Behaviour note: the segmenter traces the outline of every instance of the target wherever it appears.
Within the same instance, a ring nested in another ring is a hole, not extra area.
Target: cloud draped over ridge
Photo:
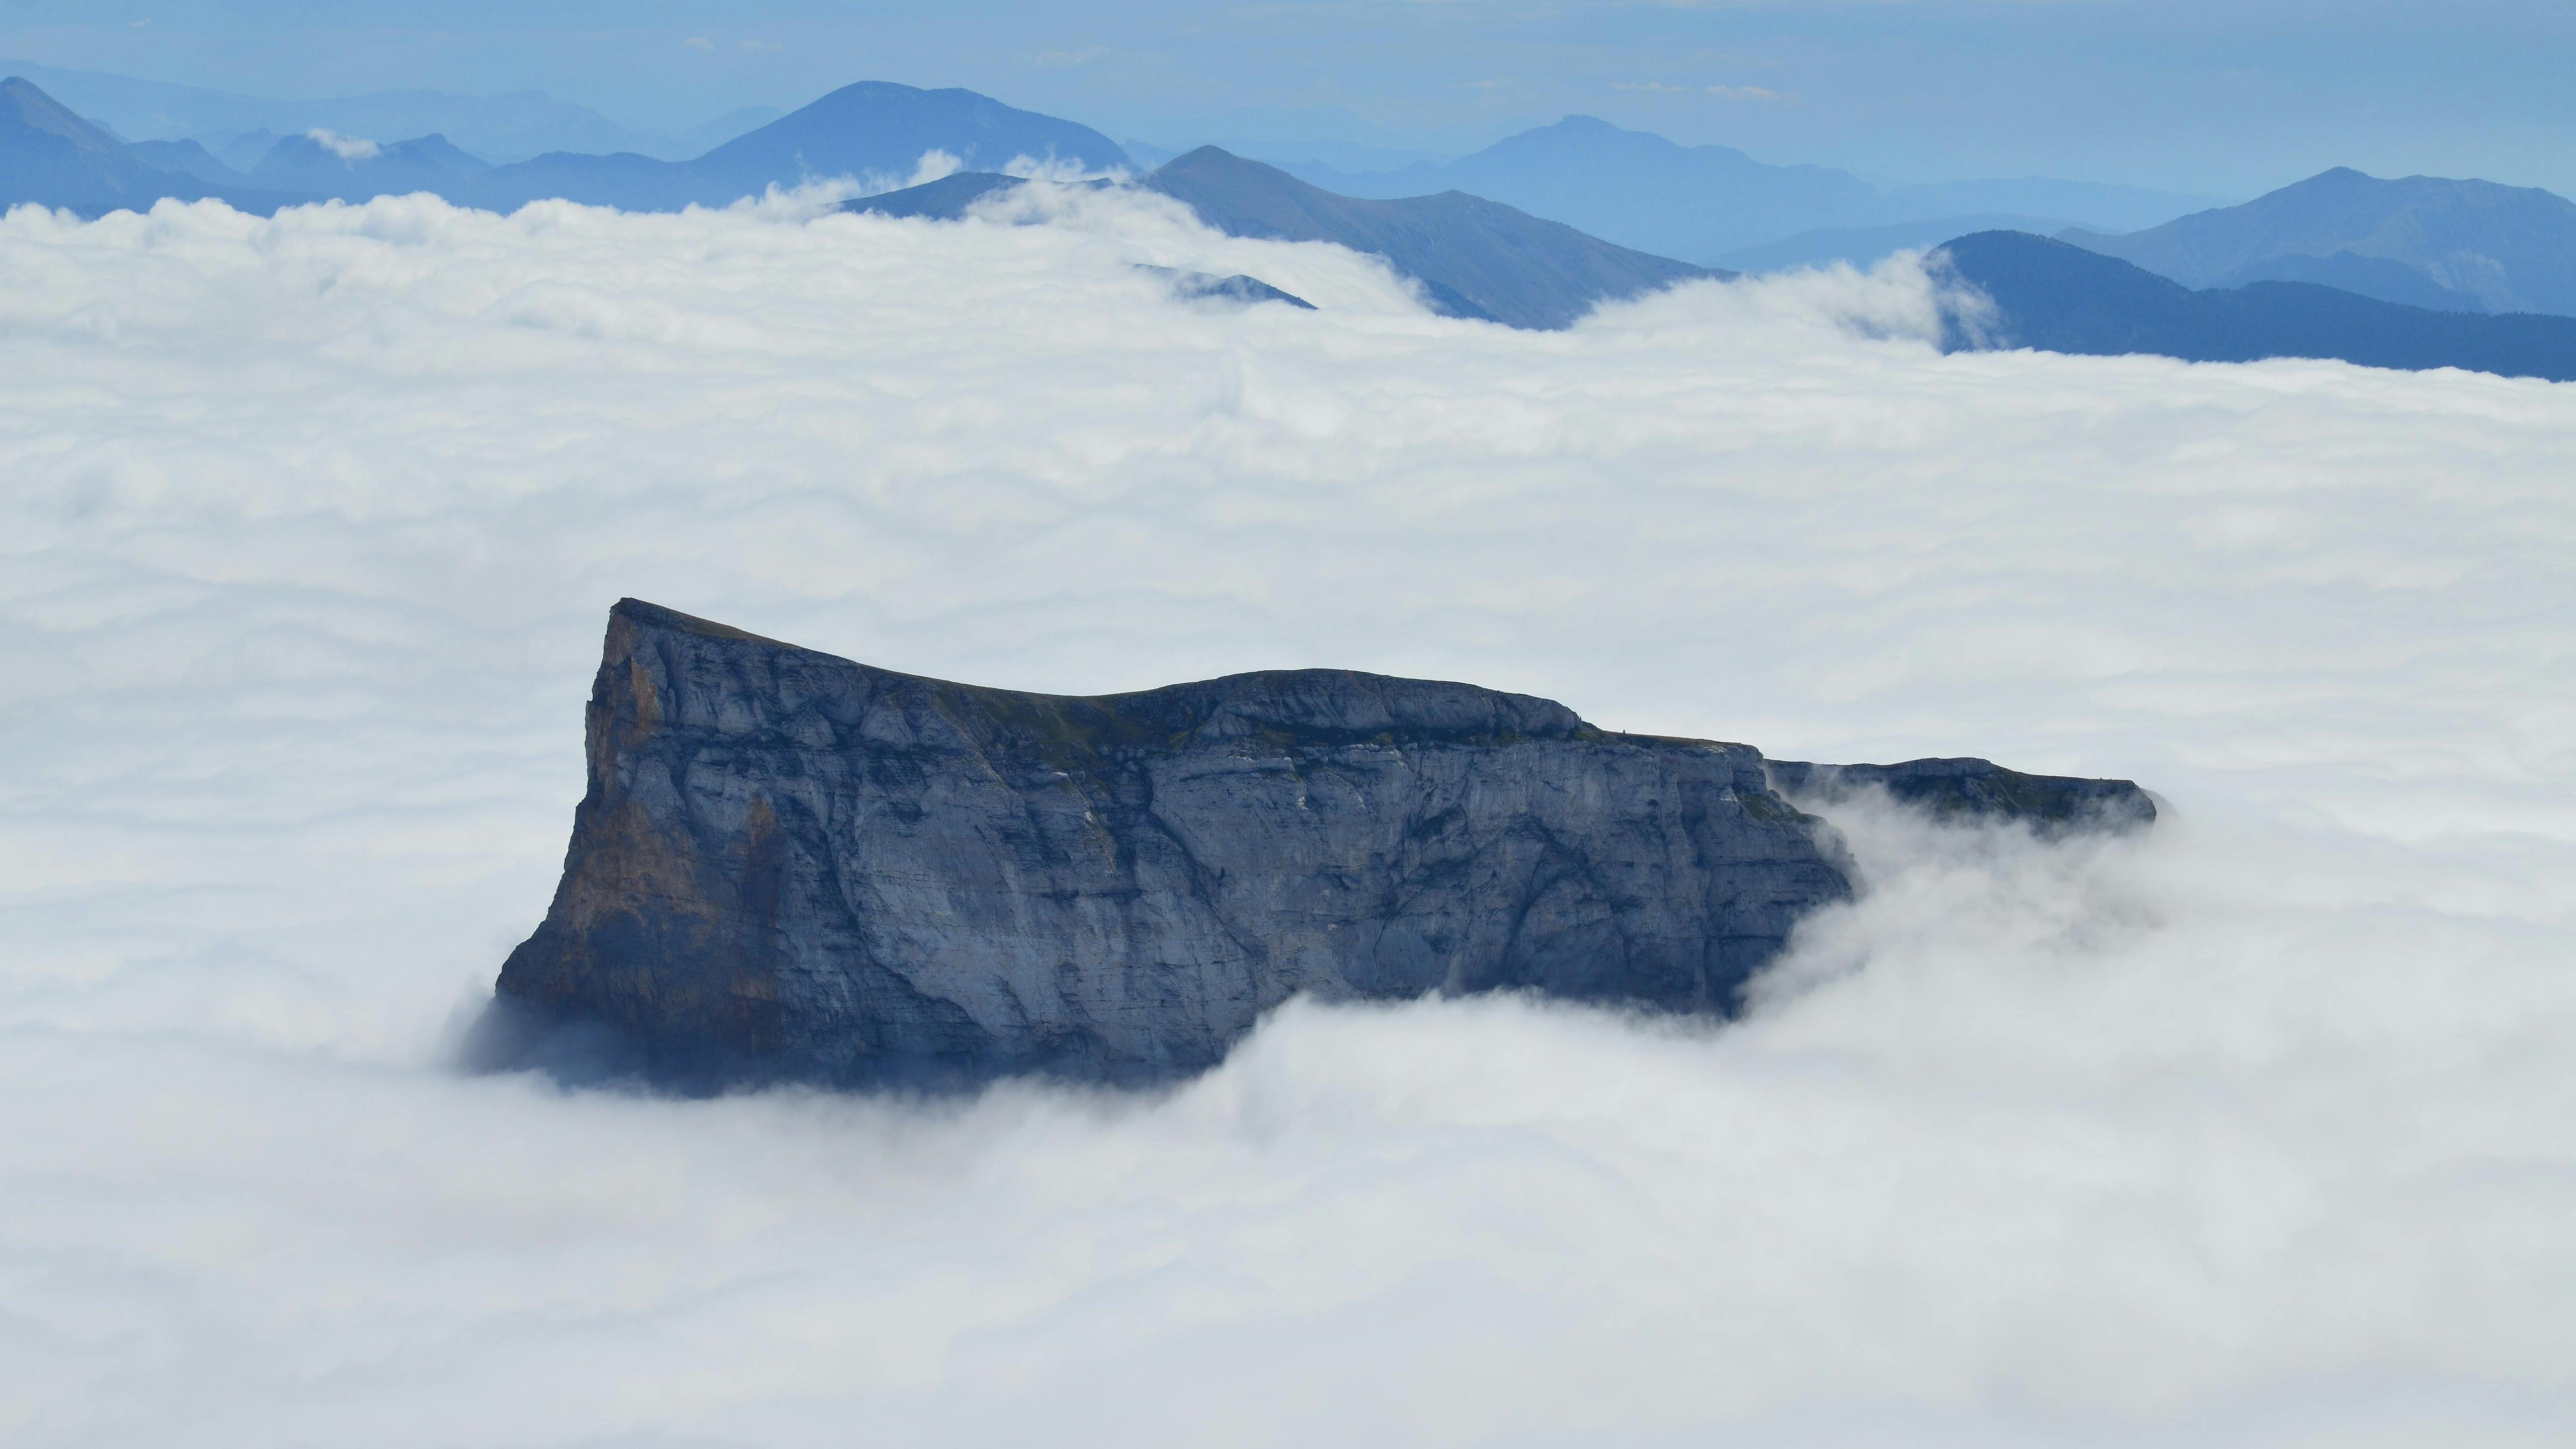
[[[1022,1442],[1032,1421],[1068,1442],[1825,1443],[2543,1443],[2576,1416],[2576,910],[2576,696],[2568,661],[2576,387],[2299,362],[2238,367],[1932,351],[1929,284],[1903,268],[1686,289],[1543,335],[1428,317],[1382,268],[1333,249],[1222,239],[1155,201],[1068,195],[1047,227],[804,217],[794,205],[646,217],[543,204],[504,219],[414,198],[245,218],[209,205],[83,223],[25,210],[2,221],[0,724],[10,765],[0,826],[0,1434],[21,1443],[789,1444]],[[1458,678],[1560,698],[1603,726],[1743,739],[1790,758],[1954,755],[2144,780],[2178,807],[2144,845],[2057,848],[1845,812],[1872,891],[1811,928],[1749,1022],[1720,1032],[1500,1001],[1284,1011],[1217,1074],[1161,1098],[1100,1098],[1022,1087],[940,1106],[780,1094],[690,1104],[578,1095],[441,1069],[454,1023],[545,905],[580,784],[580,711],[607,603],[628,593],[891,667],[1014,687],[1089,693],[1310,663]],[[1322,310],[1178,302],[1134,263],[1261,276]]]

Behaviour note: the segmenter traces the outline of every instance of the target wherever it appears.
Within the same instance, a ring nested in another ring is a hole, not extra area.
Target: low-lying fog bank
[[[1330,249],[1228,240],[1138,203],[1078,203],[1053,227],[943,226],[768,210],[644,218],[544,205],[504,219],[407,199],[249,219],[205,207],[84,225],[25,211],[0,222],[0,471],[0,782],[0,1435],[20,1444],[654,1445],[1078,1443],[2543,1444],[2576,1417],[2576,589],[2576,387],[2334,366],[1935,355],[1929,283],[1902,268],[1689,289],[1544,335],[1426,317],[1380,269]],[[1873,890],[1811,924],[1747,1021],[1719,1031],[1495,1000],[1282,1012],[1215,1074],[1152,1098],[1015,1087],[940,1105],[782,1093],[674,1103],[459,1076],[443,1064],[503,955],[543,914],[581,781],[581,712],[606,604],[630,593],[895,669],[1083,694],[1294,664],[1455,678],[1557,698],[1607,727],[1741,739],[1790,759],[1982,754],[2021,769],[2138,778],[2173,806],[2147,840],[2054,846],[1843,810]],[[1177,302],[1134,263],[1261,277],[1322,309]]]

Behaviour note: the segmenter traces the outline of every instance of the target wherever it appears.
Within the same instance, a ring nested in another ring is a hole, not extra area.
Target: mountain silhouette
[[[1298,172],[1351,195],[1382,200],[1460,190],[1562,222],[1624,245],[1701,261],[1736,247],[1810,229],[1872,220],[1879,193],[1857,177],[1821,166],[1769,166],[1724,145],[1683,146],[1658,135],[1624,129],[1592,116],[1573,115],[1552,125],[1512,136],[1472,155],[1442,163],[1421,163],[1392,172],[1351,175],[1300,166]]]
[[[946,151],[969,169],[996,171],[1016,158],[1070,164],[1088,173],[1129,167],[1129,157],[1108,137],[1077,123],[1022,110],[965,89],[923,90],[882,81],[848,85],[789,115],[728,142],[688,164],[695,173],[758,189],[774,180],[861,175],[909,176],[927,151]]]
[[[1162,280],[1175,296],[1185,300],[1206,300],[1246,305],[1275,302],[1304,310],[1317,310],[1312,303],[1254,277],[1243,274],[1220,275],[1149,265],[1138,265],[1137,270]]]
[[[467,191],[493,167],[435,135],[387,145],[340,142],[299,134],[281,139],[250,173],[251,183],[270,189],[357,202],[381,195],[429,192],[449,197]]]
[[[1944,344],[1952,350],[2023,347],[2072,354],[2114,355],[2149,353],[2196,361],[2242,362],[2273,358],[2336,359],[2367,366],[2409,370],[2451,368],[2562,381],[2576,380],[2576,318],[2532,314],[2486,315],[2412,307],[2312,283],[2265,280],[2234,288],[2194,290],[2124,261],[2061,241],[2018,232],[1994,231],[1954,239],[1931,258],[1994,302],[1995,315],[1979,327],[1955,316]]]
[[[1818,229],[1740,249],[1718,258],[1722,265],[1751,275],[1843,263],[1866,268],[1900,251],[1932,248],[1951,238],[1993,229],[2050,234],[2068,225],[2061,219],[2008,215],[1971,215],[1943,217],[1871,227]]]
[[[2421,176],[2387,180],[2339,167],[2236,207],[2199,212],[2144,231],[2113,237],[2080,230],[2059,233],[2061,239],[2196,288],[2228,288],[2262,280],[2315,281],[2392,301],[2470,311],[2576,314],[2576,204],[2544,190]]]
[[[1571,115],[1552,125],[1517,134],[1469,156],[1378,172],[1346,172],[1321,164],[1282,162],[1284,170],[1340,194],[1385,200],[1461,189],[1633,248],[1703,264],[1732,267],[1742,249],[1806,233],[1981,216],[2062,217],[2073,223],[2122,228],[2159,222],[2201,205],[2199,199],[2120,186],[2039,179],[1947,182],[1882,190],[1845,171],[1813,165],[1771,165],[1726,146],[1681,144],[1586,115]],[[1923,246],[1971,228],[1955,226],[1923,238]]]
[[[989,196],[1013,190],[1024,184],[1023,178],[988,172],[960,172],[922,184],[844,203],[844,211],[951,221],[962,218],[976,203]]]
[[[286,199],[223,186],[183,172],[152,166],[119,139],[67,109],[24,77],[0,79],[0,208],[31,202],[94,217],[118,209],[144,210],[163,197],[190,200],[221,198],[245,210],[270,211]]]
[[[1732,275],[1624,248],[1493,201],[1457,192],[1393,200],[1352,198],[1331,193],[1268,165],[1206,146],[1169,161],[1136,184],[1188,204],[1205,224],[1235,237],[1329,242],[1385,258],[1397,272],[1419,284],[1433,310],[1447,315],[1539,329],[1564,328],[1602,301],[1631,297],[1685,280]],[[954,220],[982,199],[1020,184],[1012,177],[964,172],[921,186],[847,203],[847,210]]]
[[[247,176],[224,162],[195,140],[165,141],[126,142],[128,150],[147,165],[159,170],[183,173],[222,187],[243,187],[249,184]]]
[[[686,162],[662,162],[633,152],[599,156],[556,152],[488,171],[451,198],[504,211],[538,199],[557,198],[630,210],[675,210],[691,204],[718,206],[811,180],[871,176],[899,178],[911,175],[928,152],[939,151],[988,171],[1022,158],[1094,172],[1127,168],[1129,158],[1107,136],[1075,123],[1021,110],[963,89],[926,90],[884,82],[854,83]]]
[[[1421,282],[1439,308],[1453,315],[1482,317],[1525,328],[1562,328],[1602,301],[1629,297],[1688,279],[1720,275],[1703,268],[1622,247],[1492,200],[1456,191],[1398,200],[1351,199],[1305,183],[1279,169],[1206,146],[1170,161],[1146,177],[1143,185],[1188,204],[1206,223],[1233,236],[1326,241],[1387,258],[1398,271]]]
[[[470,96],[419,90],[377,92],[319,99],[286,100],[23,62],[0,61],[0,73],[15,72],[35,81],[70,109],[121,135],[194,138],[234,170],[248,172],[282,136],[303,134],[314,128],[376,139],[444,134],[476,156],[516,160],[555,150],[605,152],[634,149],[669,158],[693,156],[776,115],[775,110],[724,130],[714,123],[696,129],[697,141],[630,130],[587,108],[556,100],[539,91]],[[234,143],[247,135],[253,139],[237,150]]]

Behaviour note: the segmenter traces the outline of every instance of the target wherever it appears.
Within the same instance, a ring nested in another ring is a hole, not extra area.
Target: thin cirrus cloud
[[[1937,354],[1931,282],[1914,266],[1692,287],[1543,335],[1429,317],[1384,270],[1347,252],[1212,236],[1168,205],[1073,193],[1047,227],[808,216],[794,201],[665,217],[541,205],[504,219],[416,197],[247,218],[208,204],[87,223],[25,209],[2,221],[0,441],[7,885],[0,889],[0,1426],[11,1443],[717,1444],[1022,1443],[1032,1422],[1067,1443],[2542,1443],[2576,1417],[2576,949],[2576,686],[2568,671],[2576,388],[2320,365]],[[1082,693],[1261,667],[1328,664],[1479,681],[1561,698],[1606,727],[1746,739],[1793,758],[1957,755],[2145,780],[2174,807],[2147,841],[2055,847],[1842,809],[1868,893],[1813,923],[1743,1022],[1720,1030],[1496,1000],[1283,1011],[1216,1074],[1160,1096],[1015,1087],[948,1104],[780,1093],[669,1103],[448,1071],[451,1035],[545,903],[581,782],[580,715],[606,605],[629,593],[908,671]],[[1321,310],[1178,303],[1133,263],[1262,276]]]

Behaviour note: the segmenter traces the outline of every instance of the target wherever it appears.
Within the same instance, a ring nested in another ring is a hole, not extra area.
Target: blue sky
[[[966,0],[940,5],[773,0],[718,6],[669,0],[472,0],[435,6],[374,0],[7,0],[0,4],[0,56],[271,95],[315,96],[408,86],[467,92],[542,89],[643,129],[677,130],[746,103],[792,106],[853,78],[963,86],[1090,123],[1124,140],[1329,139],[1457,151],[1579,111],[1691,141],[1736,144],[1765,160],[1826,162],[1898,180],[2040,173],[2245,195],[2342,163],[2387,175],[2420,171],[2576,189],[2576,9],[2558,0],[2359,0],[1855,0],[1851,3],[1604,4],[1489,0],[1339,0],[1339,4]]]

